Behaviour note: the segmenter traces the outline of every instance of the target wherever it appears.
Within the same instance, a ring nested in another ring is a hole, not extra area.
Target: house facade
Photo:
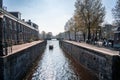
[[[4,48],[17,44],[25,43],[28,42],[36,40],[40,39],[39,38],[39,33],[38,26],[35,24],[32,26],[26,22],[22,20],[21,19],[21,14],[18,12],[8,12],[1,7],[0,10],[0,52],[2,53]]]

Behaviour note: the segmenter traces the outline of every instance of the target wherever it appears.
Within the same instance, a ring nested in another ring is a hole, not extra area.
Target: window
[[[14,22],[14,30],[17,30],[16,26],[17,28],[16,23],[17,22]]]
[[[12,29],[12,22],[13,21],[9,20],[9,29]]]

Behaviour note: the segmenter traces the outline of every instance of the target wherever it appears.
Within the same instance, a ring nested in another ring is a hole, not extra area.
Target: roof
[[[20,19],[17,18],[5,10],[1,8],[0,9],[0,13],[4,14],[4,16],[8,17],[13,20],[18,22],[28,27],[37,31],[39,30],[35,28],[34,28],[26,23],[27,22],[24,22]]]

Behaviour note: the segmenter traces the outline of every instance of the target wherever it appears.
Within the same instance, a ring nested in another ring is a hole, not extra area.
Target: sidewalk
[[[112,50],[101,47],[97,47],[93,45],[88,44],[83,42],[79,43],[81,42],[69,41],[65,40],[65,42],[71,43],[75,45],[76,45],[87,48],[88,49],[89,49],[100,52],[105,54],[112,55],[119,55],[119,51]]]
[[[13,45],[12,48],[12,53],[8,53],[8,55],[10,55],[20,51],[30,47],[39,43],[44,42],[41,40],[37,41],[36,41],[29,43],[28,43],[17,45]]]

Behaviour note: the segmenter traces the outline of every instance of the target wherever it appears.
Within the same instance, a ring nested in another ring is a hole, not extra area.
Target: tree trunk
[[[101,39],[101,30],[100,28],[99,35],[99,39]]]
[[[70,31],[68,31],[69,36],[69,40],[71,40],[70,37]]]
[[[97,30],[96,28],[95,39],[97,42]]]
[[[90,41],[91,37],[90,26],[88,28],[88,41]]]
[[[85,33],[83,33],[83,36],[85,42]]]
[[[76,40],[76,29],[75,31],[75,42]]]

